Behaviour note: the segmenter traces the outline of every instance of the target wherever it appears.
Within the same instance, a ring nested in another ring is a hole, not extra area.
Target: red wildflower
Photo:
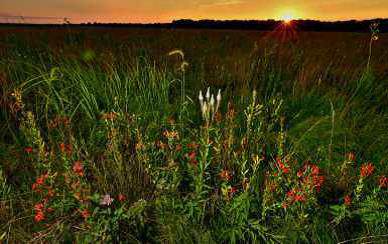
[[[89,218],[90,217],[90,213],[88,209],[85,209],[81,211],[81,216],[85,219]]]
[[[33,183],[32,188],[33,191],[37,192],[41,192],[41,190],[39,188],[39,184],[35,183]]]
[[[47,175],[41,175],[41,176],[37,178],[36,183],[39,185],[45,184],[44,183],[47,177]]]
[[[178,151],[178,152],[182,150],[182,145],[181,144],[177,144],[176,147],[176,151]]]
[[[295,195],[295,193],[292,189],[291,191],[287,192],[287,197],[291,200],[293,200]]]
[[[379,187],[383,189],[383,188],[387,188],[388,186],[388,178],[384,176],[380,176],[379,179]]]
[[[198,161],[196,159],[196,153],[197,152],[193,151],[189,153],[188,156],[189,159],[192,164],[197,165]]]
[[[43,211],[44,205],[43,203],[38,203],[34,205],[34,210],[37,211]]]
[[[350,195],[348,195],[344,197],[344,204],[348,206],[350,206],[352,203],[352,199]]]
[[[45,217],[43,211],[37,211],[34,218],[36,222],[40,222],[45,219]]]
[[[362,177],[366,177],[372,175],[374,171],[375,168],[373,164],[371,163],[366,163],[368,164],[364,164],[361,166],[360,173]]]
[[[277,159],[277,164],[278,168],[280,168],[283,172],[285,174],[289,173],[289,167],[283,163],[280,159]]]
[[[31,148],[33,147],[26,147],[24,150],[25,152],[29,154],[30,153],[31,153],[33,149]]]
[[[231,175],[230,171],[226,170],[222,170],[219,174],[220,177],[225,181],[230,181],[232,179],[232,175]]]
[[[313,176],[313,183],[317,192],[319,192],[322,185],[323,185],[325,178],[326,177],[322,176],[316,175],[318,176]]]
[[[296,194],[298,195],[295,195],[294,200],[297,202],[304,202],[305,200],[305,199],[304,195],[300,194]]]
[[[48,210],[47,211],[48,213],[52,213],[54,210],[55,209],[50,207],[46,209]]]
[[[125,195],[121,193],[119,193],[118,196],[118,201],[121,202],[125,201],[126,199]]]
[[[285,209],[289,207],[287,203],[285,202],[282,203],[282,208]]]
[[[63,154],[65,151],[65,145],[66,144],[62,143],[60,144],[59,145],[60,150]]]
[[[310,165],[311,170],[311,174],[317,176],[315,175],[319,175],[320,174],[320,170],[318,166],[313,164]]]
[[[81,162],[81,161],[78,160],[77,162],[76,160],[73,166],[73,171],[80,176],[83,176],[84,174],[83,170],[83,166]]]
[[[238,190],[237,191],[237,187],[233,187],[229,188],[229,195],[230,197],[234,195]]]
[[[66,150],[66,153],[69,155],[71,155],[72,151],[72,145],[70,144],[66,144],[65,146]]]
[[[305,200],[305,196],[304,196],[302,191],[297,189],[292,189],[294,190],[290,190],[287,194],[287,197],[289,201],[294,202],[304,202]]]
[[[297,175],[298,177],[302,177],[304,175],[304,171],[305,170],[302,169],[298,170]]]

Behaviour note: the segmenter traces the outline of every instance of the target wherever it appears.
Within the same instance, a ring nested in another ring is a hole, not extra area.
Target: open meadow
[[[301,32],[286,30],[267,32],[218,30],[73,28],[66,26],[62,28],[30,28],[0,27],[0,243],[87,243],[91,242],[110,243],[388,243],[388,34],[380,33]]]

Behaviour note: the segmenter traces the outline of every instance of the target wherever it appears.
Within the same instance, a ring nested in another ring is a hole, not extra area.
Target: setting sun
[[[283,11],[278,15],[280,16],[276,19],[282,20],[284,23],[288,24],[293,20],[298,19],[296,18],[300,18],[300,16],[293,10],[285,10],[287,11]]]

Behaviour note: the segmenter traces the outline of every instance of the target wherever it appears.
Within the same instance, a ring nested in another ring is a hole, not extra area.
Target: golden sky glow
[[[73,22],[85,22],[89,21],[112,22],[168,22],[175,19],[187,18],[198,19],[283,19],[287,16],[296,19],[345,20],[352,19],[388,18],[388,0],[267,0],[0,0],[0,16],[11,15],[16,15],[44,17],[56,17],[60,18],[67,17]]]

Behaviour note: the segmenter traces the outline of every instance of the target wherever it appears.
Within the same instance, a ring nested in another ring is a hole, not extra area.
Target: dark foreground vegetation
[[[19,243],[25,242],[184,243],[384,243],[388,236],[387,176],[388,172],[388,38],[387,34],[298,32],[288,29],[274,32],[189,30],[130,30],[24,29],[7,27],[0,30],[0,242]]]

